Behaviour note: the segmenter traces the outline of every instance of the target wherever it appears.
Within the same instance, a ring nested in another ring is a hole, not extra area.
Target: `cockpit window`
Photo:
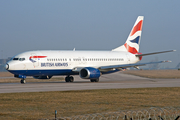
[[[18,60],[20,58],[13,58],[13,60]]]
[[[25,61],[24,60],[26,59],[24,58],[13,58],[13,60]]]
[[[24,61],[26,59],[24,58],[19,58],[19,61]]]

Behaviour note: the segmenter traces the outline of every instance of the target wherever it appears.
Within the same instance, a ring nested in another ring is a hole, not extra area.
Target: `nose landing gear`
[[[27,83],[26,82],[25,80],[26,76],[25,75],[15,74],[14,77],[18,78],[22,78],[21,79],[20,83],[23,84]]]
[[[23,84],[27,83],[26,82],[25,79],[21,79],[20,83]]]

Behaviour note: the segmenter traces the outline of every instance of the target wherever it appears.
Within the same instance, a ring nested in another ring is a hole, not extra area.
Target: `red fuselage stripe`
[[[48,56],[30,56],[30,60],[32,58],[44,58]]]

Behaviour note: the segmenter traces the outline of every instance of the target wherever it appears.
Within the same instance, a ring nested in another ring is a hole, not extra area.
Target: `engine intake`
[[[100,77],[101,73],[98,69],[91,67],[86,67],[82,69],[81,69],[79,74],[81,78],[86,79],[96,79]]]

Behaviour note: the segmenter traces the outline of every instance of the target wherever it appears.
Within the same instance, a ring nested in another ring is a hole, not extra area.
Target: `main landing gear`
[[[23,84],[27,83],[26,82],[25,79],[21,79],[20,83]]]
[[[97,79],[90,79],[91,82],[99,82],[99,78]]]
[[[69,76],[65,77],[65,82],[74,82],[74,80],[73,76]],[[91,82],[99,82],[99,78],[95,79],[90,79]]]
[[[65,81],[68,82],[74,82],[74,80],[73,76],[67,76],[66,78],[65,76]]]

